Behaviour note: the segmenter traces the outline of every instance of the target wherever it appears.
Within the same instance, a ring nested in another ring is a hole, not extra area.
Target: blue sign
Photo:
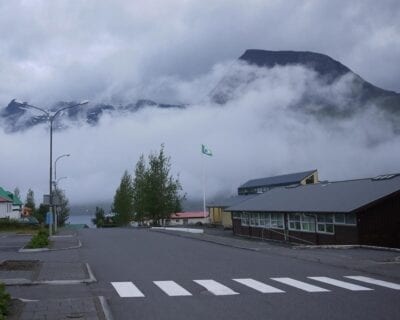
[[[51,212],[47,212],[46,217],[46,224],[51,225],[53,224],[53,216]]]

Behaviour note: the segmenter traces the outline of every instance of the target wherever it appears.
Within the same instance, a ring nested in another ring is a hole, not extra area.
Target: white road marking
[[[246,278],[242,279],[233,279],[233,280],[242,284],[253,289],[262,293],[283,293],[285,292],[281,290],[271,286],[259,281],[249,278]]]
[[[390,282],[376,279],[362,276],[344,276],[347,278],[360,281],[363,282],[389,288],[396,290],[400,290],[400,285],[395,283]]]
[[[131,282],[111,282],[111,283],[121,298],[122,297],[144,297],[144,294]]]
[[[213,280],[193,280],[193,281],[207,289],[207,290],[215,295],[234,295],[239,294],[231,289]]]
[[[285,284],[299,289],[308,292],[328,292],[331,291],[314,285],[313,285],[300,281],[291,278],[287,278],[283,277],[284,278],[271,278],[271,279]]]
[[[152,282],[156,285],[169,296],[191,296],[192,294],[182,287],[175,282],[173,281],[154,281]]]
[[[374,289],[369,288],[343,281],[334,279],[327,277],[308,277],[308,278],[335,286],[339,287],[353,291],[370,291]]]

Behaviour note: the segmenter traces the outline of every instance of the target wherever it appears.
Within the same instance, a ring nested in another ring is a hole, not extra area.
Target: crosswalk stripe
[[[144,294],[131,282],[111,282],[111,283],[121,298],[122,297],[144,297]]]
[[[369,291],[374,289],[369,288],[343,281],[334,279],[327,277],[308,277],[308,278],[335,286],[339,287],[353,291]]]
[[[231,289],[213,280],[193,280],[193,281],[207,289],[207,290],[215,295],[219,296],[220,295],[234,295],[239,294]]]
[[[173,281],[154,281],[152,282],[156,285],[169,296],[191,296],[192,294],[175,282]]]
[[[282,283],[299,289],[304,291],[311,292],[327,292],[331,291],[314,285],[313,285],[300,281],[291,278],[287,278],[283,277],[284,278],[271,278],[271,279]]]
[[[259,281],[249,278],[245,278],[243,279],[232,279],[235,281],[253,289],[262,293],[283,293],[285,292],[281,290],[271,286]]]
[[[390,282],[376,279],[362,276],[344,276],[347,278],[363,282],[376,285],[393,289],[398,290],[400,290],[400,285],[395,283]]]

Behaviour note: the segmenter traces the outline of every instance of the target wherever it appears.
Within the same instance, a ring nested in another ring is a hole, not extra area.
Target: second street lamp
[[[52,146],[53,124],[55,119],[62,111],[83,105],[84,105],[90,102],[88,100],[84,100],[79,103],[61,108],[54,111],[47,110],[31,105],[26,102],[22,102],[22,107],[27,108],[29,108],[37,110],[45,114],[47,118],[47,120],[50,124],[50,157],[49,180],[49,191],[50,205],[52,212],[54,218],[54,211],[52,195],[52,187],[53,183],[52,174],[53,169],[52,168]]]
[[[69,154],[64,154],[59,156],[58,156],[55,161],[54,164],[54,180],[57,180],[57,164],[58,160],[59,160],[64,157],[68,157],[71,155]]]

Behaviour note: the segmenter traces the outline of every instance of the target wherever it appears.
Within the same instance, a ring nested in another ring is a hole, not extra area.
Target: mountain
[[[313,71],[316,77],[311,84],[307,84],[300,97],[292,103],[289,107],[304,114],[308,114],[321,118],[345,118],[356,114],[372,106],[383,112],[391,123],[394,131],[400,134],[400,94],[379,88],[368,82],[341,63],[324,54],[304,51],[273,51],[250,49],[240,56],[235,67],[231,68],[209,95],[211,100],[217,105],[222,105],[246,92],[246,88],[259,79],[259,71],[265,76],[271,68],[280,67],[301,66]],[[66,117],[72,121],[84,121],[91,125],[96,125],[104,114],[133,113],[148,107],[167,109],[174,108],[185,108],[185,105],[176,105],[157,103],[151,100],[139,100],[133,103],[125,105],[98,104],[93,106],[84,106],[66,110],[64,116],[57,119],[56,128],[62,128]],[[46,122],[46,116],[38,112],[27,111],[23,104],[13,100],[0,113],[0,119],[7,132],[14,132],[26,129]],[[61,107],[73,105],[75,102],[60,102],[49,110],[53,111]],[[317,88],[313,85],[316,80],[319,84]],[[341,87],[336,84],[344,82]],[[248,70],[247,65],[254,69]]]
[[[343,64],[326,55],[318,53],[303,51],[271,51],[254,49],[247,50],[239,59],[240,62],[253,66],[264,68],[272,68],[278,66],[303,66],[314,71],[317,75],[317,79],[322,85],[327,86],[331,85],[338,81],[343,77],[350,76],[351,80],[346,97],[343,97],[348,108],[338,108],[337,103],[337,99],[332,99],[312,90],[307,91],[295,107],[311,112],[313,110],[307,110],[307,105],[313,105],[317,104],[322,107],[318,111],[320,114],[327,115],[345,116],[351,114],[369,103],[377,106],[388,113],[400,116],[400,94],[379,88],[366,81]],[[225,76],[211,93],[211,98],[214,102],[222,105],[229,101],[239,87],[251,84],[257,78],[253,75],[243,76],[238,77],[236,69]]]
[[[185,105],[160,104],[150,100],[139,100],[135,103],[124,105],[114,106],[110,104],[98,104],[88,108],[85,106],[73,108],[65,110],[62,118],[56,118],[54,128],[62,128],[66,118],[71,121],[83,121],[91,125],[96,125],[99,121],[102,115],[109,113],[122,113],[126,112],[133,113],[147,107],[152,107],[165,109],[176,108],[185,108]],[[39,111],[35,111],[25,107],[24,103],[18,102],[16,100],[12,100],[2,111],[0,114],[0,118],[2,118],[6,131],[10,133],[25,130],[39,124],[46,123],[47,119],[47,116]],[[64,107],[75,105],[75,102],[60,102],[48,111],[54,111]]]

